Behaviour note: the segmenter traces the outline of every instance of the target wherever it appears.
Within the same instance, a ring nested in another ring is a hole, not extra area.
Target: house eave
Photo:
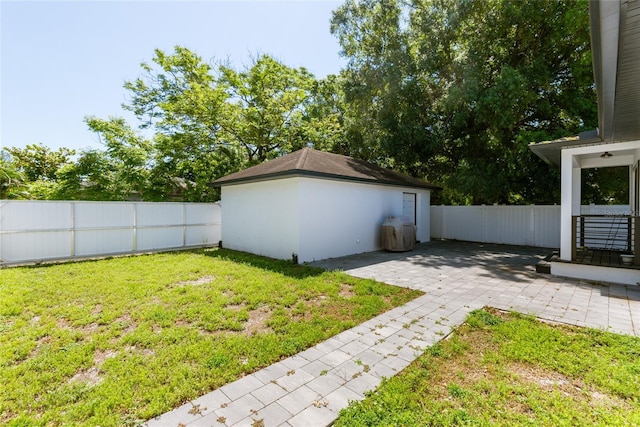
[[[353,182],[374,185],[392,186],[397,187],[426,189],[431,190],[441,190],[441,187],[426,183],[418,185],[413,183],[405,182],[398,182],[354,177],[304,170],[290,170],[286,171],[256,176],[246,177],[228,180],[218,181],[213,182],[211,186],[220,187],[231,185],[236,185],[275,180],[280,179],[296,177],[305,177]]]
[[[549,165],[560,166],[562,149],[570,147],[575,147],[602,144],[606,143],[600,138],[597,129],[596,131],[584,132],[576,136],[561,138],[556,140],[533,143],[529,144],[530,150]]]

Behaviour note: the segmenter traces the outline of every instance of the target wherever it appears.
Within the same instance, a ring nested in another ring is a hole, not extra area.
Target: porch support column
[[[635,195],[636,191],[635,186],[635,175],[636,171],[635,170],[634,165],[630,165],[629,168],[629,200],[630,214],[633,215],[633,211],[635,210]]]
[[[572,215],[580,215],[581,195],[581,169],[571,150],[563,149],[561,156],[561,197],[560,252],[560,258],[571,262],[572,248],[575,243],[572,240]]]

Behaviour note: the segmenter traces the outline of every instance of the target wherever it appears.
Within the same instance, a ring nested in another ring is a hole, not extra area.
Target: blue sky
[[[123,116],[133,125],[138,125],[134,117],[126,113],[120,106],[126,99],[126,93],[122,86],[125,81],[137,78],[141,73],[140,62],[151,62],[155,47],[170,52],[176,44],[189,48],[208,61],[229,60],[234,67],[240,68],[251,63],[251,57],[261,53],[269,54],[291,67],[304,66],[318,77],[338,73],[346,61],[339,56],[340,47],[329,31],[331,12],[341,4],[334,1],[196,1],[192,2],[164,1],[113,1],[105,2],[83,1],[0,1],[0,147],[20,147],[39,142],[54,149],[65,147],[76,149],[101,148],[96,135],[88,131],[83,121],[85,115],[94,115],[100,117]]]

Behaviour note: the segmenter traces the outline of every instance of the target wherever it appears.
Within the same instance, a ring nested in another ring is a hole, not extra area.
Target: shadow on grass
[[[253,267],[281,274],[293,278],[300,279],[318,276],[326,272],[326,270],[321,268],[302,265],[296,265],[289,261],[275,259],[227,249],[216,249],[212,250],[207,250],[203,253],[209,257],[236,262],[237,263],[249,265]]]

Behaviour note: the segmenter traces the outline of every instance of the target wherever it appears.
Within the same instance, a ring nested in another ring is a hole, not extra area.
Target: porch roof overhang
[[[596,144],[606,144],[614,142],[640,140],[640,55],[640,0],[621,0],[609,1],[589,0],[592,60],[598,107],[598,130],[559,140],[529,144],[530,149],[547,163],[560,166],[561,150],[569,147]]]
[[[547,163],[551,165],[560,166],[561,162],[561,153],[563,148],[576,147],[598,144],[603,142],[597,131],[591,131],[582,133],[576,136],[563,138],[556,140],[529,144],[531,151]]]

